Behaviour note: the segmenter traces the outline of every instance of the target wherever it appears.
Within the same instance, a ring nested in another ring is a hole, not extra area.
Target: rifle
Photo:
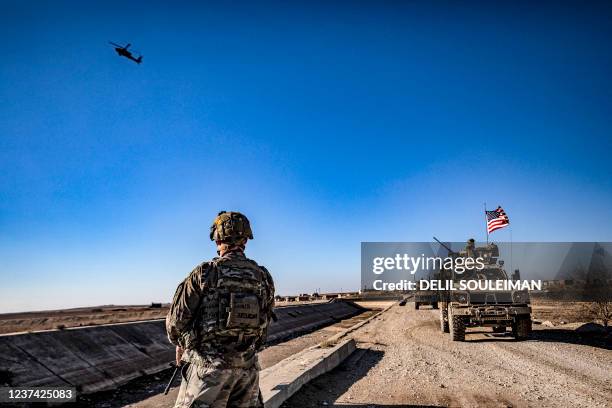
[[[175,369],[171,378],[164,391],[164,395],[167,395],[171,387],[171,386],[175,379],[181,367],[179,365],[175,365]]]

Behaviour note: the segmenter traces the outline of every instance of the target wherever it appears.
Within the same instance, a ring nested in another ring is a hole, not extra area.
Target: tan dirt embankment
[[[0,334],[56,329],[127,322],[165,318],[168,311],[168,305],[160,308],[153,308],[145,306],[99,306],[93,307],[48,311],[0,314]]]

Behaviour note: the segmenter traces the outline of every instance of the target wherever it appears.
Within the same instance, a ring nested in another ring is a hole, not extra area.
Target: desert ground
[[[160,308],[143,305],[111,305],[47,311],[0,314],[0,334],[45,330],[49,330],[94,325],[98,325],[165,318],[169,308],[169,304],[162,304]],[[547,320],[554,324],[582,322],[590,321],[590,317],[585,314],[586,302],[563,302],[534,298],[532,301],[533,317],[543,321]],[[366,307],[380,308],[386,301],[382,300],[377,302],[367,301]],[[309,302],[277,302],[277,306],[295,305]]]
[[[0,334],[59,329],[138,321],[164,319],[169,309],[170,304],[159,304],[155,307],[144,305],[108,305],[56,310],[0,314]],[[287,306],[311,303],[326,302],[324,299],[316,301],[288,302],[276,302],[276,306]]]
[[[439,329],[438,310],[428,309],[414,310],[414,305],[409,302],[403,307],[396,305],[349,335],[357,341],[358,350],[336,369],[309,383],[284,404],[284,408],[332,406],[343,407],[398,407],[421,406],[461,407],[480,406],[518,407],[541,406],[612,407],[612,344],[609,337],[586,337],[573,330],[581,324],[576,319],[581,318],[582,303],[566,304],[561,307],[546,301],[534,304],[534,330],[531,340],[516,342],[510,333],[493,335],[490,328],[470,328],[465,343],[451,342],[449,334],[442,334]],[[115,391],[99,393],[86,397],[82,401],[102,408],[121,407],[139,407],[158,408],[171,406],[178,390],[178,380],[167,397],[161,393],[172,372],[167,371],[132,382]],[[299,351],[316,344],[368,317],[391,303],[387,302],[371,302],[362,304],[374,310],[315,331],[268,347],[260,353],[261,366],[266,368]],[[542,325],[541,321],[550,321],[552,325]]]
[[[138,305],[124,306],[108,305],[91,307],[46,311],[0,314],[0,334],[45,330],[59,329],[84,326],[108,324],[165,318],[169,305],[163,305],[156,307]]]
[[[495,407],[612,407],[612,347],[610,337],[586,338],[569,328],[535,325],[532,339],[525,341],[515,341],[510,334],[493,334],[490,328],[470,328],[465,342],[452,342],[449,334],[442,334],[439,327],[438,310],[424,309],[416,311],[411,302],[404,307],[395,306],[352,334],[359,348],[339,367],[309,383],[284,404],[284,408],[299,408],[324,406],[347,407],[406,407],[417,406],[466,407],[480,406]]]
[[[543,322],[548,321],[555,325],[561,325],[569,323],[584,323],[593,320],[593,316],[589,315],[588,308],[592,303],[586,302],[556,301],[532,296],[531,302],[532,312],[532,318]]]
[[[577,333],[575,329],[592,318],[585,312],[587,304],[580,302],[560,302],[537,298],[532,300],[534,331],[531,340],[517,342],[509,334],[493,334],[490,328],[469,328],[465,343],[451,342],[449,335],[439,332],[438,310],[428,309],[414,310],[414,304],[409,302],[404,307],[396,305],[349,335],[356,340],[358,349],[339,367],[308,384],[284,404],[284,408],[329,406],[346,407],[467,406],[496,406],[507,407],[550,406],[605,407],[612,406],[612,343],[610,335],[590,337]],[[0,315],[0,333],[8,333],[164,318],[168,308],[166,304],[160,307],[138,306],[105,306],[45,312],[19,313]],[[103,407],[145,407],[156,408],[171,406],[178,390],[178,380],[167,397],[163,395],[163,390],[171,375],[171,369],[130,382],[116,390],[83,396],[79,399],[82,405]],[[388,301],[356,302],[371,309],[357,316],[283,342],[270,345],[259,354],[261,366],[266,368],[306,348],[317,344],[367,318],[393,303]]]

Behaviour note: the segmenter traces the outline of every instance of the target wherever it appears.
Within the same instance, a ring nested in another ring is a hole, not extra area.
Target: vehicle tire
[[[493,333],[505,333],[506,331],[506,327],[504,326],[496,326],[491,329],[493,329]]]
[[[449,331],[448,312],[446,308],[442,308],[444,309],[440,309],[440,328],[443,333],[449,333]]]
[[[451,337],[453,341],[465,341],[465,322],[463,316],[455,316],[451,314],[450,317],[450,327]]]
[[[419,310],[419,303],[417,302],[415,302],[415,310]]]
[[[530,336],[531,332],[532,324],[530,317],[520,317],[512,324],[512,333],[516,340],[522,340],[526,339]]]
[[[528,321],[527,328],[527,336],[530,337],[532,333],[533,321],[532,323],[531,316],[527,316],[526,319]]]

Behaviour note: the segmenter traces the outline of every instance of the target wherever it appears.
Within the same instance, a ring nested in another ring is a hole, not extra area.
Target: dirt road
[[[311,382],[285,403],[284,407],[290,408],[330,406],[347,407],[466,406],[507,407],[608,407],[612,406],[612,353],[609,343],[601,342],[588,345],[575,333],[541,326],[534,326],[533,340],[517,342],[509,334],[493,335],[490,328],[469,329],[466,343],[451,342],[449,335],[440,333],[437,309],[415,311],[409,302],[406,307],[395,306],[355,332],[353,336],[358,343],[358,350],[335,370]]]

